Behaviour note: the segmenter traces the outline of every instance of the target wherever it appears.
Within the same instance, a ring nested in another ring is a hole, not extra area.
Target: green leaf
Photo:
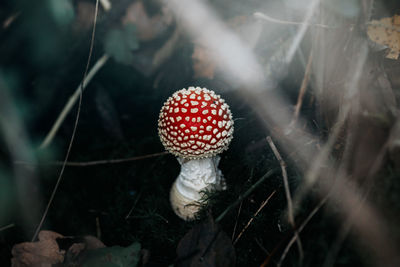
[[[141,246],[139,242],[135,242],[126,248],[118,246],[109,247],[92,250],[88,250],[86,255],[82,262],[82,267],[133,267],[137,266],[140,258],[140,254]]]
[[[132,51],[136,50],[140,46],[136,37],[136,29],[135,25],[131,24],[127,24],[122,28],[111,29],[105,36],[104,45],[105,52],[115,59],[119,63],[127,64],[131,63],[133,59]]]

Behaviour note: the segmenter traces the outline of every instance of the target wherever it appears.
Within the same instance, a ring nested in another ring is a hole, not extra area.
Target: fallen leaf
[[[176,267],[200,267],[204,266],[211,267],[224,267],[235,266],[236,258],[235,252],[231,240],[225,232],[221,231],[220,227],[216,224],[210,214],[208,219],[194,226],[180,241],[177,248],[177,255],[178,257],[175,264]]]
[[[65,251],[60,251],[59,247],[56,240],[58,238],[62,238],[63,236],[57,233],[50,231],[41,231],[38,236],[39,242],[26,242],[18,244],[13,247],[12,252],[13,257],[11,260],[13,267],[22,267],[29,266],[33,267],[37,266],[44,267],[51,267],[52,263],[53,264],[63,263]]]
[[[393,17],[389,17],[383,18],[379,20],[373,20],[368,23],[367,33],[370,40],[378,44],[389,48],[389,52],[386,56],[386,58],[393,59],[398,59],[400,52],[400,15],[394,15]]]

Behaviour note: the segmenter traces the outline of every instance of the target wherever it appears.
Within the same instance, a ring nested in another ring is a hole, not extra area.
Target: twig
[[[272,140],[271,136],[267,136],[267,141],[273,152],[275,156],[279,162],[281,167],[284,185],[288,208],[288,219],[294,231],[294,232],[297,242],[300,257],[300,261],[302,261],[304,255],[300,238],[296,229],[293,212],[293,207],[290,190],[288,180],[286,169],[286,164],[283,160],[280,154]]]
[[[10,228],[15,227],[15,225],[16,224],[12,223],[5,226],[1,227],[0,228],[0,232],[1,232]]]
[[[306,67],[305,72],[300,89],[293,117],[292,122],[291,122],[289,127],[294,126],[297,121],[302,105],[305,93],[308,86],[311,70],[313,53],[312,49],[311,49]]]
[[[155,153],[151,154],[133,157],[117,159],[104,160],[100,160],[83,162],[77,162],[69,161],[64,164],[67,166],[84,167],[91,166],[108,164],[123,163],[133,161],[146,159],[154,157],[156,157],[168,154],[169,152],[165,151],[163,152]],[[36,163],[32,163],[23,161],[14,161],[15,164],[28,165],[33,165]],[[48,165],[62,165],[65,163],[61,161],[54,161],[56,162],[45,163]]]
[[[281,266],[290,248],[293,244],[297,238],[296,236],[296,232],[299,233],[301,232],[311,219],[325,203],[327,200],[329,196],[328,194],[324,199],[321,200],[319,204],[315,207],[303,222],[294,234],[292,238],[287,245],[277,265],[278,267]]]
[[[128,219],[131,215],[138,202],[139,198],[140,199],[142,192],[141,190],[140,192],[136,198],[133,205],[132,206],[130,210],[126,216],[125,219]]]
[[[312,24],[301,22],[295,22],[287,21],[276,19],[266,15],[266,14],[259,12],[255,12],[253,15],[254,17],[258,19],[262,19],[267,21],[280,24],[291,25],[301,25],[314,26],[324,28],[333,29],[337,27],[321,24]]]
[[[243,234],[247,229],[253,221],[255,218],[259,213],[265,206],[269,201],[271,198],[276,192],[276,190],[274,190],[268,197],[265,201],[262,202],[262,203],[251,219],[250,219],[246,225],[239,234],[233,243],[233,245],[235,245]]]
[[[270,177],[274,174],[276,170],[275,169],[271,169],[273,170],[270,170],[248,189],[244,194],[239,196],[237,200],[226,208],[215,220],[216,224],[217,223],[222,220],[225,215],[236,206],[244,199],[250,194],[265,180]]]
[[[101,234],[102,236],[101,232],[101,229],[99,217],[97,215],[96,220],[96,236],[100,241],[101,239]]]
[[[41,144],[39,148],[40,149],[46,148],[52,141],[61,125],[72,108],[80,96],[80,95],[98,71],[102,68],[109,58],[108,54],[104,54],[101,58],[97,60],[97,61],[91,69],[87,74],[83,80],[79,85],[75,91],[71,96],[56,120],[51,129]]]
[[[78,124],[81,107],[82,101],[82,97],[83,87],[85,83],[84,81],[86,80],[92,54],[93,50],[95,33],[97,20],[98,8],[99,0],[96,0],[95,14],[94,18],[94,22],[90,45],[88,58],[84,74],[83,75],[83,81],[82,86],[78,88],[79,98],[78,108],[76,117],[72,134],[68,147],[63,166],[62,167],[55,186],[53,190],[44,212],[39,224],[32,238],[32,243],[36,239],[39,232],[43,224],[56,193],[60,183],[62,179],[63,173],[65,169],[68,158],[71,150],[75,135]]]
[[[242,200],[240,203],[240,205],[238,211],[238,213],[236,217],[234,228],[232,234],[231,240],[234,240],[234,238],[236,231],[238,221],[239,215],[240,215],[243,202]]]
[[[254,238],[255,243],[259,246],[259,247],[265,254],[270,255],[269,251],[263,246],[257,238]]]

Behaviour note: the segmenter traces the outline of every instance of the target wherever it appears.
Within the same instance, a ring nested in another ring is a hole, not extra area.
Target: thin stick
[[[141,190],[140,192],[136,198],[133,205],[132,206],[130,210],[126,216],[125,219],[128,219],[131,215],[139,200],[141,196],[142,192]]]
[[[96,236],[100,241],[101,239],[101,234],[102,236],[101,232],[101,229],[99,217],[97,215],[96,220]]]
[[[53,190],[44,212],[40,222],[32,238],[32,242],[35,241],[40,230],[41,229],[48,212],[56,193],[62,178],[63,173],[65,169],[68,158],[71,150],[75,135],[79,119],[82,101],[82,95],[84,83],[88,71],[91,58],[93,50],[95,33],[97,20],[98,8],[99,0],[96,0],[95,14],[94,19],[93,31],[92,32],[91,41],[88,58],[85,71],[83,77],[83,82],[81,88],[79,88],[79,101],[77,113],[72,134],[67,151],[64,162],[55,186]]]
[[[240,215],[243,202],[242,200],[240,203],[240,205],[238,211],[238,213],[236,217],[234,228],[232,234],[231,240],[234,240],[234,238],[236,231],[238,221],[239,215]]]
[[[295,22],[287,21],[276,19],[266,15],[266,14],[259,12],[255,12],[253,15],[254,17],[258,19],[262,19],[267,21],[280,24],[291,25],[298,25],[298,26],[306,24],[308,26],[315,26],[323,28],[333,29],[337,27],[321,24],[312,24],[299,22]]]
[[[109,58],[108,54],[104,54],[95,64],[87,74],[82,82],[78,86],[73,95],[71,96],[56,120],[51,129],[39,147],[39,149],[43,149],[47,147],[53,140],[55,136],[61,125],[70,111],[77,101],[80,96],[81,92],[85,89],[97,72],[102,68]]]
[[[288,219],[294,231],[294,232],[297,242],[300,257],[300,261],[302,261],[304,255],[300,238],[296,229],[293,212],[293,207],[290,189],[289,186],[287,174],[286,169],[286,164],[283,160],[280,154],[272,140],[271,136],[267,136],[267,141],[273,152],[275,156],[279,162],[281,167],[284,185],[288,208]]]
[[[239,234],[233,243],[233,245],[235,245],[243,234],[254,220],[255,218],[259,213],[265,206],[269,201],[271,198],[276,192],[276,190],[274,190],[268,197],[265,201],[264,200],[258,209]]]
[[[99,165],[122,163],[140,160],[156,157],[168,154],[169,152],[165,151],[163,152],[155,153],[151,154],[133,157],[117,159],[104,160],[100,160],[83,162],[77,162],[69,161],[64,164],[67,166],[83,167]],[[14,161],[15,164],[28,165],[34,165],[34,163],[27,162],[23,161]],[[64,163],[65,162],[59,161],[54,161],[56,162],[45,163],[48,165],[63,165]]]
[[[325,203],[327,200],[329,196],[328,194],[324,199],[321,200],[319,204],[315,207],[303,222],[297,230],[297,233],[300,233],[308,223],[311,219],[319,210]],[[292,238],[287,245],[277,265],[277,267],[281,266],[288,252],[293,244],[297,238],[296,236],[296,232],[295,232]]]
[[[273,170],[270,170],[248,189],[244,194],[239,196],[237,200],[226,208],[215,220],[216,224],[217,223],[222,220],[224,216],[236,206],[244,199],[256,189],[261,183],[274,174],[276,170],[275,169],[271,169]]]
[[[290,125],[294,125],[297,121],[302,105],[305,93],[308,86],[311,70],[313,53],[311,48],[306,67],[305,72],[300,89],[293,117],[292,121],[290,124]]]
[[[14,227],[15,225],[16,224],[12,223],[7,225],[6,226],[0,227],[0,232],[1,232],[10,228]]]

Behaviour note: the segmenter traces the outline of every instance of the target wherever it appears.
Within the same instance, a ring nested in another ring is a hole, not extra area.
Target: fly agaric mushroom
[[[228,106],[222,98],[214,92],[205,88],[195,87],[189,87],[189,89],[183,89],[176,92],[165,102],[160,112],[158,123],[158,130],[161,141],[166,150],[178,157],[178,160],[181,165],[181,170],[179,175],[173,185],[170,194],[170,199],[174,212],[180,217],[185,220],[193,219],[195,214],[198,210],[201,199],[205,190],[220,190],[226,188],[221,171],[217,168],[220,158],[216,155],[227,149],[232,138],[233,130],[233,124],[232,115]]]

